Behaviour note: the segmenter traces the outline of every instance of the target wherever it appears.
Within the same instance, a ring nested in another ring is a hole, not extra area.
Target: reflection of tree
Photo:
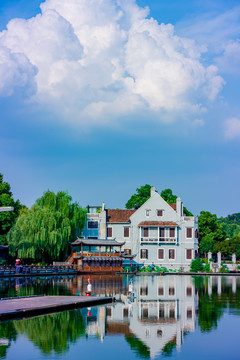
[[[150,351],[148,347],[139,339],[136,336],[132,335],[129,335],[125,336],[126,341],[128,342],[132,350],[136,351],[139,356],[146,359],[150,358]]]
[[[240,290],[238,287],[236,290],[236,294],[233,293],[231,284],[227,284],[224,278],[221,279],[221,296],[217,292],[217,287],[215,286],[212,287],[212,293],[213,294],[209,295],[208,290],[208,284],[209,278],[203,277],[194,277],[195,287],[198,292],[199,298],[199,311],[198,320],[200,328],[202,332],[208,332],[212,330],[217,328],[218,321],[222,317],[224,309],[228,307],[231,308],[240,308],[239,304],[236,300],[240,295]]]
[[[15,341],[17,337],[17,333],[15,329],[15,327],[12,321],[8,321],[10,322],[0,323],[0,339],[2,340],[6,340],[6,342],[8,341],[9,343],[5,345],[1,345],[0,348],[0,358],[2,358],[6,357],[6,353],[8,348],[10,347],[11,341]]]
[[[30,340],[46,354],[50,354],[53,350],[57,353],[65,352],[69,348],[69,344],[75,342],[79,338],[85,334],[85,325],[80,309],[75,311],[67,311],[60,313],[53,314],[15,322],[16,329],[19,333],[27,335]]]
[[[171,356],[172,354],[173,349],[176,348],[176,338],[174,338],[174,339],[170,341],[163,347],[162,351],[162,355],[167,356]]]

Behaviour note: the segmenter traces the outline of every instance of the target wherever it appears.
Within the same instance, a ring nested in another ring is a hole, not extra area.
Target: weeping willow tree
[[[37,261],[50,262],[54,260],[65,260],[67,255],[69,241],[73,241],[80,236],[86,220],[86,210],[80,207],[78,203],[72,203],[72,198],[65,192],[59,192],[56,194],[48,190],[41,198],[37,200],[35,205],[29,210],[24,210],[18,218],[16,223],[8,234],[8,239],[10,254],[22,258],[34,259]]]

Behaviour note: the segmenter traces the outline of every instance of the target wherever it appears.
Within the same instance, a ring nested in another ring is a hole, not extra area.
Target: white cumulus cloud
[[[236,138],[240,138],[240,118],[235,117],[227,119],[224,125],[224,130],[225,139],[227,140],[231,140]]]
[[[177,36],[171,24],[160,24],[155,20],[148,17],[148,9],[139,7],[134,0],[47,0],[41,4],[41,13],[29,20],[19,19],[12,19],[5,30],[0,33],[0,94],[10,95],[19,87],[31,89],[28,94],[35,101],[59,112],[62,117],[77,124],[110,121],[119,117],[148,111],[154,114],[188,111],[192,112],[201,111],[201,102],[204,97],[214,101],[225,81],[219,76],[216,66],[204,66],[200,59],[204,49],[196,44],[193,40]],[[34,97],[32,94],[35,85]]]

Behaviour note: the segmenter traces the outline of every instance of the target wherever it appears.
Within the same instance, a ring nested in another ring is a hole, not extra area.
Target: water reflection
[[[197,277],[172,275],[163,277],[149,276],[141,277],[97,276],[92,276],[93,294],[112,296],[116,296],[116,302],[110,305],[63,312],[19,321],[11,321],[0,324],[0,357],[6,359],[10,346],[13,346],[19,335],[25,335],[44,354],[67,354],[71,349],[71,344],[80,342],[84,338],[100,340],[104,345],[107,337],[118,336],[123,337],[131,350],[137,357],[152,359],[162,355],[169,356],[182,349],[185,336],[193,332],[198,328],[204,333],[208,333],[216,329],[221,318],[226,311],[235,315],[240,315],[240,278],[232,276],[224,277],[213,276],[209,277],[195,276]],[[87,286],[87,276],[75,278],[61,279],[42,279],[40,284],[38,279],[32,280],[31,285],[22,284],[22,293],[26,294],[31,287],[33,295],[44,290],[49,294],[85,294]],[[16,291],[16,283],[13,290],[8,286],[8,293]],[[116,359],[121,357],[116,354]]]

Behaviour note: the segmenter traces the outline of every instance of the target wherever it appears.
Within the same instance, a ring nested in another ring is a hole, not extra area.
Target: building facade
[[[135,255],[134,262],[141,265],[154,265],[167,267],[169,269],[174,269],[189,270],[192,259],[194,259],[198,250],[198,219],[194,217],[188,217],[184,215],[182,201],[178,197],[175,204],[168,204],[152,187],[150,198],[139,208],[135,210],[106,209],[104,203],[101,208],[89,207],[88,209],[87,222],[82,235],[87,239],[102,239],[115,240],[119,242],[125,241],[123,248],[125,253]]]

